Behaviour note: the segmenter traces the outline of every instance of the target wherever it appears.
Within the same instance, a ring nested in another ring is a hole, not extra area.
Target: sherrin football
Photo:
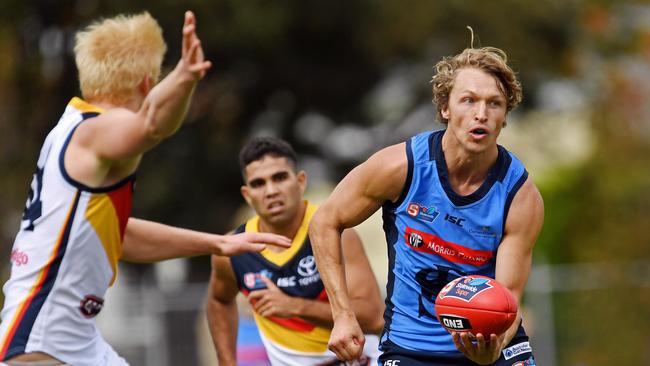
[[[509,290],[494,279],[478,275],[469,275],[457,278],[446,285],[439,293],[436,299],[435,306],[436,314],[440,323],[447,331],[469,332],[476,336],[480,332],[487,339],[493,334],[499,335],[505,332],[515,320],[518,309],[517,302]]]

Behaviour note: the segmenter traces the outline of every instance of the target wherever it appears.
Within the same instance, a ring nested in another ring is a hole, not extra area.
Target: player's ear
[[[449,120],[450,114],[448,105],[441,108],[440,112],[442,117],[446,120]]]
[[[249,189],[247,185],[243,185],[240,187],[240,191],[243,197],[248,204],[251,205],[251,200],[250,193]]]
[[[307,173],[303,170],[301,170],[297,172],[296,176],[302,193],[305,191],[308,179]]]
[[[147,96],[154,84],[152,79],[149,75],[145,75],[141,81],[138,86],[139,91],[141,92],[143,96]]]

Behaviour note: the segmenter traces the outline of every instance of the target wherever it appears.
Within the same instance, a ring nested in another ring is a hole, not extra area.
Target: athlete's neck
[[[285,236],[293,240],[301,226],[306,213],[307,201],[300,202],[300,204],[298,209],[292,219],[283,224],[275,225],[260,218],[258,229],[261,232],[267,232]],[[286,250],[287,249],[273,246],[268,246],[269,250],[279,252]]]
[[[442,148],[446,163],[449,183],[455,192],[463,196],[471,194],[478,189],[485,180],[491,167],[494,165],[498,156],[498,149],[496,144],[481,152],[473,152],[463,148],[463,146],[445,133],[442,139]]]
[[[105,110],[116,108],[125,108],[130,110],[136,112],[140,110],[143,100],[140,98],[136,98],[134,97],[123,103],[116,103],[109,100],[103,99],[92,100],[92,99],[87,100],[87,102],[93,105],[101,108]]]

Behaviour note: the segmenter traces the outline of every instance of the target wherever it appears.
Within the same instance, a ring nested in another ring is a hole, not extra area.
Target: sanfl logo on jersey
[[[437,218],[440,213],[438,209],[434,206],[427,207],[417,203],[411,202],[408,206],[406,210],[408,215],[422,221],[433,222]]]
[[[258,272],[249,272],[245,273],[243,277],[245,286],[252,290],[266,288],[266,286],[262,280],[260,276],[264,276],[270,279],[274,276],[272,272],[265,270]]]

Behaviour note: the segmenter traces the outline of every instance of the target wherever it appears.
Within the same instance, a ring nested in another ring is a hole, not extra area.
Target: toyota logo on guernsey
[[[318,272],[316,265],[315,259],[313,255],[309,255],[301,259],[299,262],[297,270],[298,274],[304,277],[312,276]]]
[[[440,212],[435,206],[431,206],[427,207],[423,205],[417,204],[419,203],[410,202],[406,210],[408,215],[422,221],[428,222],[432,222],[439,216]]]

